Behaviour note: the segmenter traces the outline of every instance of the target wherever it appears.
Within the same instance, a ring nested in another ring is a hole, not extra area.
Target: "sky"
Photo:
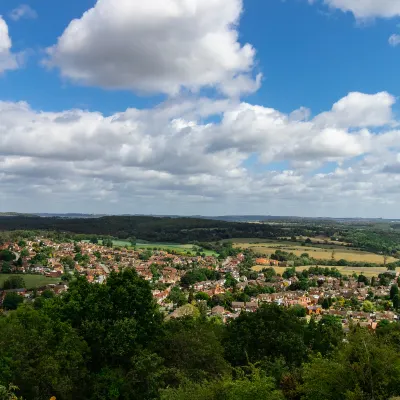
[[[400,0],[145,0],[11,0],[0,0],[0,212],[19,212],[135,214],[225,215],[232,214],[292,215],[315,217],[369,217],[400,218]]]

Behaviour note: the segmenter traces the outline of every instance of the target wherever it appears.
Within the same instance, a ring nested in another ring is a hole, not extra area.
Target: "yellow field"
[[[367,268],[359,267],[352,267],[350,266],[342,267],[338,266],[340,267],[335,267],[344,275],[351,275],[355,272],[357,275],[362,274],[368,277],[377,276],[381,273],[385,272],[387,269],[384,267]],[[282,274],[288,267],[273,267],[277,274]],[[269,267],[263,266],[256,266],[251,269],[256,271],[260,271],[263,269]],[[300,267],[296,267],[296,271],[302,271],[306,269],[310,268],[310,266],[302,266]],[[329,268],[324,266],[320,266],[323,268]]]
[[[378,264],[383,264],[384,260],[382,255],[361,251],[341,246],[336,246],[332,249],[333,246],[320,247],[312,246],[300,246],[296,243],[272,242],[267,242],[255,239],[234,239],[233,241],[235,246],[243,248],[251,248],[254,252],[269,256],[277,250],[291,252],[298,256],[304,253],[308,253],[312,257],[316,259],[327,260],[332,259],[332,251],[334,251],[334,259],[337,260],[344,259],[348,261],[377,263]],[[398,261],[398,260],[390,256],[387,260],[388,263]],[[245,240],[249,240],[246,243]]]

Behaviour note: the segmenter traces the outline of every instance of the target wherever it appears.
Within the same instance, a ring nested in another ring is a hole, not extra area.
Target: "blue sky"
[[[203,0],[148,0],[145,7],[140,0],[44,1],[0,2],[0,16],[13,46],[7,47],[6,31],[0,34],[0,181],[4,191],[0,198],[0,211],[192,214],[263,214],[328,216],[361,216],[400,217],[396,204],[400,189],[399,109],[397,99],[400,93],[400,0],[373,2],[369,0]]]

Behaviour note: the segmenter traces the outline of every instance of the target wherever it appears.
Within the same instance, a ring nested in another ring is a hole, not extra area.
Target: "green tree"
[[[304,365],[302,377],[304,382],[302,388],[303,395],[302,400],[315,400],[368,399],[383,400],[400,394],[400,356],[398,352],[394,351],[392,345],[380,337],[362,329],[356,329],[347,336],[348,343],[342,343],[340,349],[330,358],[315,357],[310,363]],[[355,397],[357,394],[363,397]]]
[[[363,311],[369,313],[373,312],[374,310],[374,305],[371,301],[365,300],[363,303]]]
[[[335,317],[327,315],[322,317],[320,321],[317,323],[314,318],[311,319],[306,331],[306,342],[311,347],[314,352],[324,355],[330,353],[342,343],[344,336],[342,325],[340,320]]]
[[[61,258],[61,262],[65,268],[68,268],[72,270],[75,268],[75,263],[74,259],[70,256],[68,256]]]
[[[285,400],[281,391],[276,389],[273,378],[268,377],[260,370],[254,368],[251,374],[242,372],[236,369],[237,380],[230,377],[220,380],[214,380],[202,383],[196,383],[189,381],[186,382],[177,389],[168,389],[161,392],[161,400]]]
[[[207,302],[211,301],[210,300],[210,296],[206,293],[202,292],[199,292],[195,294],[195,299],[199,301],[203,300]]]
[[[247,365],[248,361],[254,363],[263,360],[267,357],[272,360],[282,358],[289,364],[298,365],[307,358],[308,350],[304,340],[304,334],[306,326],[306,322],[302,319],[294,316],[290,309],[286,309],[277,305],[264,305],[253,313],[243,313],[237,318],[228,324],[224,340],[225,353],[228,360],[235,366],[240,366]]]
[[[390,292],[390,299],[392,299],[393,301],[394,296],[399,294],[399,288],[397,284],[393,284],[391,287]]]
[[[393,303],[393,308],[396,310],[398,310],[400,306],[400,299],[399,294],[395,294],[393,297],[392,301]]]
[[[25,248],[21,250],[20,256],[21,258],[25,258],[29,256],[29,252],[28,249]]]
[[[14,382],[19,388],[18,393],[24,398],[29,399],[48,400],[51,396],[55,396],[59,399],[85,399],[84,393],[86,377],[85,358],[87,354],[87,346],[78,336],[68,323],[63,323],[53,320],[39,312],[26,307],[22,307],[4,319],[0,319],[0,376],[0,382]]]
[[[180,381],[187,379],[198,382],[208,379],[215,379],[224,377],[230,372],[230,368],[224,357],[224,350],[221,344],[221,338],[222,330],[220,325],[216,325],[201,319],[196,319],[189,317],[173,320],[165,324],[164,330],[165,335],[159,344],[159,353],[165,361],[165,366],[170,370],[174,377],[173,381]]]
[[[0,251],[0,261],[5,261],[7,262],[14,261],[16,258],[15,254],[11,251],[6,249]]]
[[[0,400],[23,400],[21,397],[20,399],[15,395],[15,391],[19,390],[18,389],[18,387],[14,385],[10,384],[8,387],[1,385],[0,386]]]
[[[3,288],[4,290],[13,289],[21,289],[26,287],[25,282],[22,276],[18,275],[13,275],[4,281]]]
[[[129,366],[131,358],[136,355],[159,335],[161,328],[160,324],[162,319],[152,295],[150,284],[139,276],[133,269],[126,269],[119,273],[111,272],[105,284],[90,284],[83,276],[70,283],[68,292],[50,302],[46,302],[44,309],[53,318],[69,322],[86,341],[90,346],[93,363],[98,369],[108,365]]]
[[[6,310],[15,310],[17,309],[19,305],[23,303],[23,297],[17,293],[13,292],[10,292],[5,295],[3,302],[3,308]]]
[[[168,297],[169,300],[173,303],[179,307],[184,306],[182,305],[187,304],[188,301],[186,296],[184,292],[179,288],[177,287],[173,287]]]

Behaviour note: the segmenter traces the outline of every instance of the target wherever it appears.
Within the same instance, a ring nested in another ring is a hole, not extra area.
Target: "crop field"
[[[60,282],[60,278],[52,278],[46,277],[42,275],[26,274],[0,274],[0,287],[3,287],[3,284],[5,280],[6,280],[11,276],[21,276],[24,280],[26,285],[25,286],[29,289],[35,288],[43,286],[50,284],[56,284]]]
[[[278,250],[294,253],[297,257],[304,253],[308,253],[310,257],[323,260],[328,260],[332,258],[332,251],[335,260],[344,259],[348,261],[379,263],[383,264],[384,260],[382,255],[376,254],[336,245],[334,246],[325,245],[301,246],[295,242],[286,242],[272,241],[268,242],[254,239],[232,239],[235,246],[243,248],[251,248],[254,252],[269,256]],[[390,256],[387,260],[388,263],[398,261],[398,260]]]
[[[359,267],[345,266],[343,267],[338,265],[337,269],[344,275],[351,275],[355,272],[357,275],[362,274],[370,278],[373,276],[377,276],[387,270],[385,267],[379,267],[367,268]],[[273,267],[277,274],[282,274],[288,267]],[[296,271],[302,271],[306,269],[310,268],[310,266],[302,266],[300,267],[295,267]],[[269,267],[263,266],[256,266],[252,269],[256,271],[260,271],[263,269]],[[320,266],[323,268],[330,268],[325,266]]]

